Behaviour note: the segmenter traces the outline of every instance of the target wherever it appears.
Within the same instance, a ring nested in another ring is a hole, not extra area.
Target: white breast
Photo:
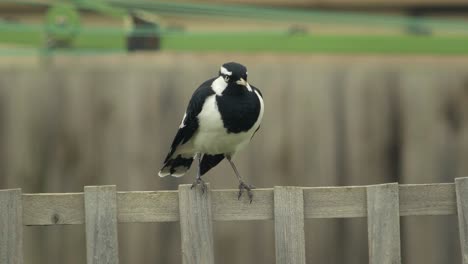
[[[228,133],[223,124],[220,113],[219,113],[216,101],[216,95],[212,95],[207,98],[203,106],[202,110],[198,116],[199,123],[199,127],[193,139],[193,147],[195,152],[210,154],[219,154],[224,153],[233,154],[248,144],[253,134],[260,124],[263,114],[264,109],[263,105],[263,101],[256,91],[257,95],[260,99],[261,106],[259,118],[252,128],[248,131],[240,133]]]

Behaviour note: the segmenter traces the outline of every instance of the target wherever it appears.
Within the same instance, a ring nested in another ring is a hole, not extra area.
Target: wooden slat
[[[321,187],[305,188],[304,190],[305,218],[319,218],[362,217],[366,216],[366,186],[352,186],[350,187]]]
[[[212,190],[212,207],[214,220],[220,221],[229,220],[227,221],[236,220],[264,220],[273,219],[273,189],[253,189],[254,197],[253,201],[251,204],[248,199],[238,199],[238,190]]]
[[[347,186],[345,187],[307,187],[303,188],[305,218],[338,218],[367,217],[366,196],[366,186]],[[49,194],[23,194],[23,205],[24,209],[23,218],[24,225],[84,224],[84,214],[83,193],[51,193]],[[136,191],[134,192],[117,192],[118,216],[118,222],[171,222],[179,220],[178,191]],[[455,187],[453,183],[446,183],[442,184],[422,184],[400,185],[400,215],[404,216],[415,215],[451,215],[456,213]],[[273,219],[273,189],[255,189],[253,203],[249,204],[247,200],[237,200],[237,190],[212,190],[212,201],[213,219],[217,221],[244,220],[268,220]]]
[[[455,187],[453,183],[438,183],[436,184],[416,184],[400,185],[399,191],[400,197],[400,216],[419,215],[451,215],[456,214],[456,206]]]
[[[389,184],[376,185],[367,187],[367,200],[368,224],[369,258],[369,263],[374,264],[394,264],[401,263],[400,231],[399,200],[399,189],[397,183],[393,183]]]
[[[23,263],[23,231],[22,214],[22,204],[21,189],[12,189],[10,190],[0,190],[0,263],[19,264]]]
[[[41,193],[39,194],[23,194],[23,205],[24,209],[23,216],[23,221],[24,225],[43,225],[66,224],[84,224],[84,197],[83,193]]]
[[[299,187],[274,187],[274,205],[276,253],[276,263],[282,264],[297,263],[297,264],[306,263],[305,250],[304,209],[303,189]]]
[[[179,220],[178,197],[178,191],[159,191],[157,192],[119,192],[117,196],[118,212],[118,222],[170,222]]]
[[[458,220],[460,239],[461,247],[461,251],[463,264],[468,264],[468,178],[456,178],[455,181],[457,202],[458,214]]]
[[[117,220],[116,186],[86,186],[84,190],[86,230],[87,258],[87,263],[90,264],[106,263],[115,264],[119,262],[118,251]]]
[[[211,197],[211,191],[208,184],[208,188],[204,194],[201,192],[200,188],[191,189],[191,185],[185,184],[187,185],[179,185],[179,203],[182,251],[182,259],[184,264],[214,264],[214,258],[213,231],[212,220]]]

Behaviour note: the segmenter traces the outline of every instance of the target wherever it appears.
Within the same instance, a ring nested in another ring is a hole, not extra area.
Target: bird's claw
[[[192,184],[191,189],[192,189],[198,185],[201,185],[202,194],[204,194],[207,189],[207,186],[205,182],[200,178],[196,178],[196,181]]]
[[[247,194],[249,198],[250,203],[252,203],[253,199],[253,196],[252,189],[255,189],[256,187],[252,185],[248,185],[243,182],[240,182],[239,187],[238,199],[239,201],[245,189],[246,191],[247,189]]]

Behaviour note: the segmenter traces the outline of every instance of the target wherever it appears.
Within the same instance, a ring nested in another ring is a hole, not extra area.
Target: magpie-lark
[[[207,187],[201,176],[226,158],[232,167],[239,181],[239,191],[238,199],[246,189],[251,203],[253,198],[251,190],[256,187],[245,184],[232,160],[233,155],[247,145],[259,128],[264,112],[264,105],[261,92],[247,82],[247,70],[245,66],[234,62],[222,64],[218,76],[202,83],[192,96],[164,163],[163,167],[159,172],[160,177],[170,176],[179,177],[184,175],[190,167],[195,157],[198,161],[198,170],[196,179],[191,188],[200,184],[204,193]]]

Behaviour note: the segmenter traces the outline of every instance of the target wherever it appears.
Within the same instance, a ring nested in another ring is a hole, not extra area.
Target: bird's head
[[[229,62],[222,65],[219,72],[219,76],[223,77],[227,84],[228,83],[235,83],[239,85],[246,86],[248,85],[247,80],[247,68],[241,64],[234,62]]]

